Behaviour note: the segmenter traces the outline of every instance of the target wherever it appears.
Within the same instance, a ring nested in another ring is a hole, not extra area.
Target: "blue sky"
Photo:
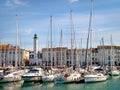
[[[21,42],[21,47],[30,50],[28,49],[33,50],[33,37],[35,33],[38,35],[39,49],[47,47],[48,43],[50,39],[50,17],[52,14],[53,22],[53,47],[57,47],[59,46],[60,38],[60,34],[61,28],[63,33],[62,40],[62,46],[65,46],[70,47],[70,32],[71,28],[70,19],[70,10],[72,10],[72,15],[74,26],[75,33],[76,37],[76,47],[79,49],[81,37],[82,39],[82,47],[85,48],[86,46],[86,41],[88,29],[89,19],[90,4],[90,0],[0,0],[0,39],[1,43],[5,44],[8,43],[15,45],[16,43],[16,14],[18,15],[19,31],[19,39]],[[95,47],[100,44],[100,40],[103,36],[104,38],[104,44],[106,45],[110,45],[110,35],[112,35],[113,39],[113,44],[116,45],[120,45],[120,37],[119,39],[120,33],[120,0],[93,0],[94,2],[92,28],[93,31],[92,36],[92,46]]]

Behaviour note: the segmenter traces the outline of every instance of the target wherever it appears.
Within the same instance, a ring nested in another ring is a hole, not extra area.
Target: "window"
[[[64,56],[64,53],[61,54]]]
[[[109,55],[108,58],[109,61],[111,59]]]

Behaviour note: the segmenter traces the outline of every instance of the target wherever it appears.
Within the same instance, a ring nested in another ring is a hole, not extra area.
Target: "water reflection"
[[[0,90],[2,89],[5,90],[16,90],[20,89],[24,82],[25,81],[21,81],[17,82],[7,83],[0,83]]]
[[[91,83],[85,83],[84,86],[85,90],[106,90],[106,89],[108,82],[109,81],[105,81],[103,82]]]
[[[26,87],[37,86],[41,86],[43,84],[41,83],[37,82],[39,83],[31,82],[24,82],[22,86],[22,88]]]
[[[120,90],[120,83],[119,85],[120,81],[120,76],[114,76],[110,77],[110,79],[108,81],[107,90]]]
[[[70,84],[62,84],[46,83],[39,83],[41,82],[37,83],[31,82],[30,83],[26,83],[22,81],[21,82],[5,83],[1,83],[0,86],[0,90],[120,90],[119,84],[120,82],[120,77],[118,76],[114,76],[116,77],[110,77],[107,81],[95,83],[86,83],[74,84],[76,83]]]
[[[54,87],[54,83],[52,82],[48,83],[42,83],[42,87],[46,86],[45,87],[47,86],[48,87]]]
[[[111,79],[114,80],[119,80],[120,78],[120,76],[112,76]]]

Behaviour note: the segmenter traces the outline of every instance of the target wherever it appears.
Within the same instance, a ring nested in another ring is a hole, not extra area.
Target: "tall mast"
[[[50,35],[50,43],[51,53],[50,54],[51,58],[50,56],[51,62],[51,69],[52,67],[52,62],[53,64],[52,60],[53,62],[52,58],[53,60],[52,56],[53,58],[52,46],[52,16],[50,16],[50,32],[51,30]]]
[[[16,15],[16,44],[15,57],[15,66],[17,69],[18,61],[18,15]]]
[[[105,51],[104,42],[104,38],[102,38],[102,40],[103,52],[102,53],[103,55],[102,60],[103,58],[103,67],[105,64]]]
[[[49,56],[48,58],[49,54],[48,56],[49,50],[49,43],[50,45],[48,38],[49,40],[49,37],[50,33],[49,35],[50,31],[48,31],[47,37],[46,48],[47,48],[46,51],[46,59],[45,57],[46,61],[46,65],[48,68],[49,62]]]
[[[89,24],[88,30],[87,43],[86,47],[85,60],[85,67],[88,67],[88,60],[87,62],[88,54],[88,48],[90,36],[92,23],[92,15],[93,11],[92,13],[93,5],[93,0],[90,0],[90,11]]]
[[[70,17],[71,29],[71,66],[73,66],[73,38],[74,28],[72,15],[72,9],[70,12]]]
[[[80,44],[80,56],[79,61],[80,59],[79,63],[81,67],[82,63],[82,39],[81,37]]]
[[[62,31],[61,29],[60,36],[60,44],[59,42],[60,50],[60,57],[61,61],[60,64],[62,68]]]
[[[112,35],[110,36],[111,40],[111,56],[110,54],[111,66],[113,70],[113,64],[114,60],[113,53],[113,44],[112,39]]]
[[[102,64],[102,48],[101,39],[100,41],[100,56],[99,54],[100,62],[99,60],[101,66]]]

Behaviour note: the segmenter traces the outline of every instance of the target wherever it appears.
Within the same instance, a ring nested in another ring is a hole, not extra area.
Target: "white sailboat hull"
[[[108,77],[107,75],[103,75],[99,74],[101,75],[97,74],[99,75],[86,75],[84,78],[85,82],[98,82],[105,81],[109,78]]]
[[[33,82],[41,81],[42,80],[42,76],[43,70],[40,68],[34,68],[36,69],[32,69],[28,71],[28,72],[23,75],[22,76],[22,80],[23,78],[24,82],[31,82],[35,81]]]
[[[71,74],[71,75],[67,77],[65,76],[59,76],[54,79],[54,82],[57,84],[72,83],[77,82],[81,77],[81,75],[79,74]]]
[[[26,82],[32,82],[37,81],[41,81],[41,76],[22,76],[22,79]]]
[[[21,81],[22,79],[20,75],[16,75],[16,73],[12,72],[14,73],[11,73],[7,75],[1,76],[0,79],[0,83],[7,82],[12,82]]]
[[[54,75],[50,75],[46,76],[42,76],[42,81],[45,82],[53,82],[55,77],[57,76]]]
[[[120,71],[118,70],[114,70],[109,73],[113,76],[117,76],[120,75]]]

